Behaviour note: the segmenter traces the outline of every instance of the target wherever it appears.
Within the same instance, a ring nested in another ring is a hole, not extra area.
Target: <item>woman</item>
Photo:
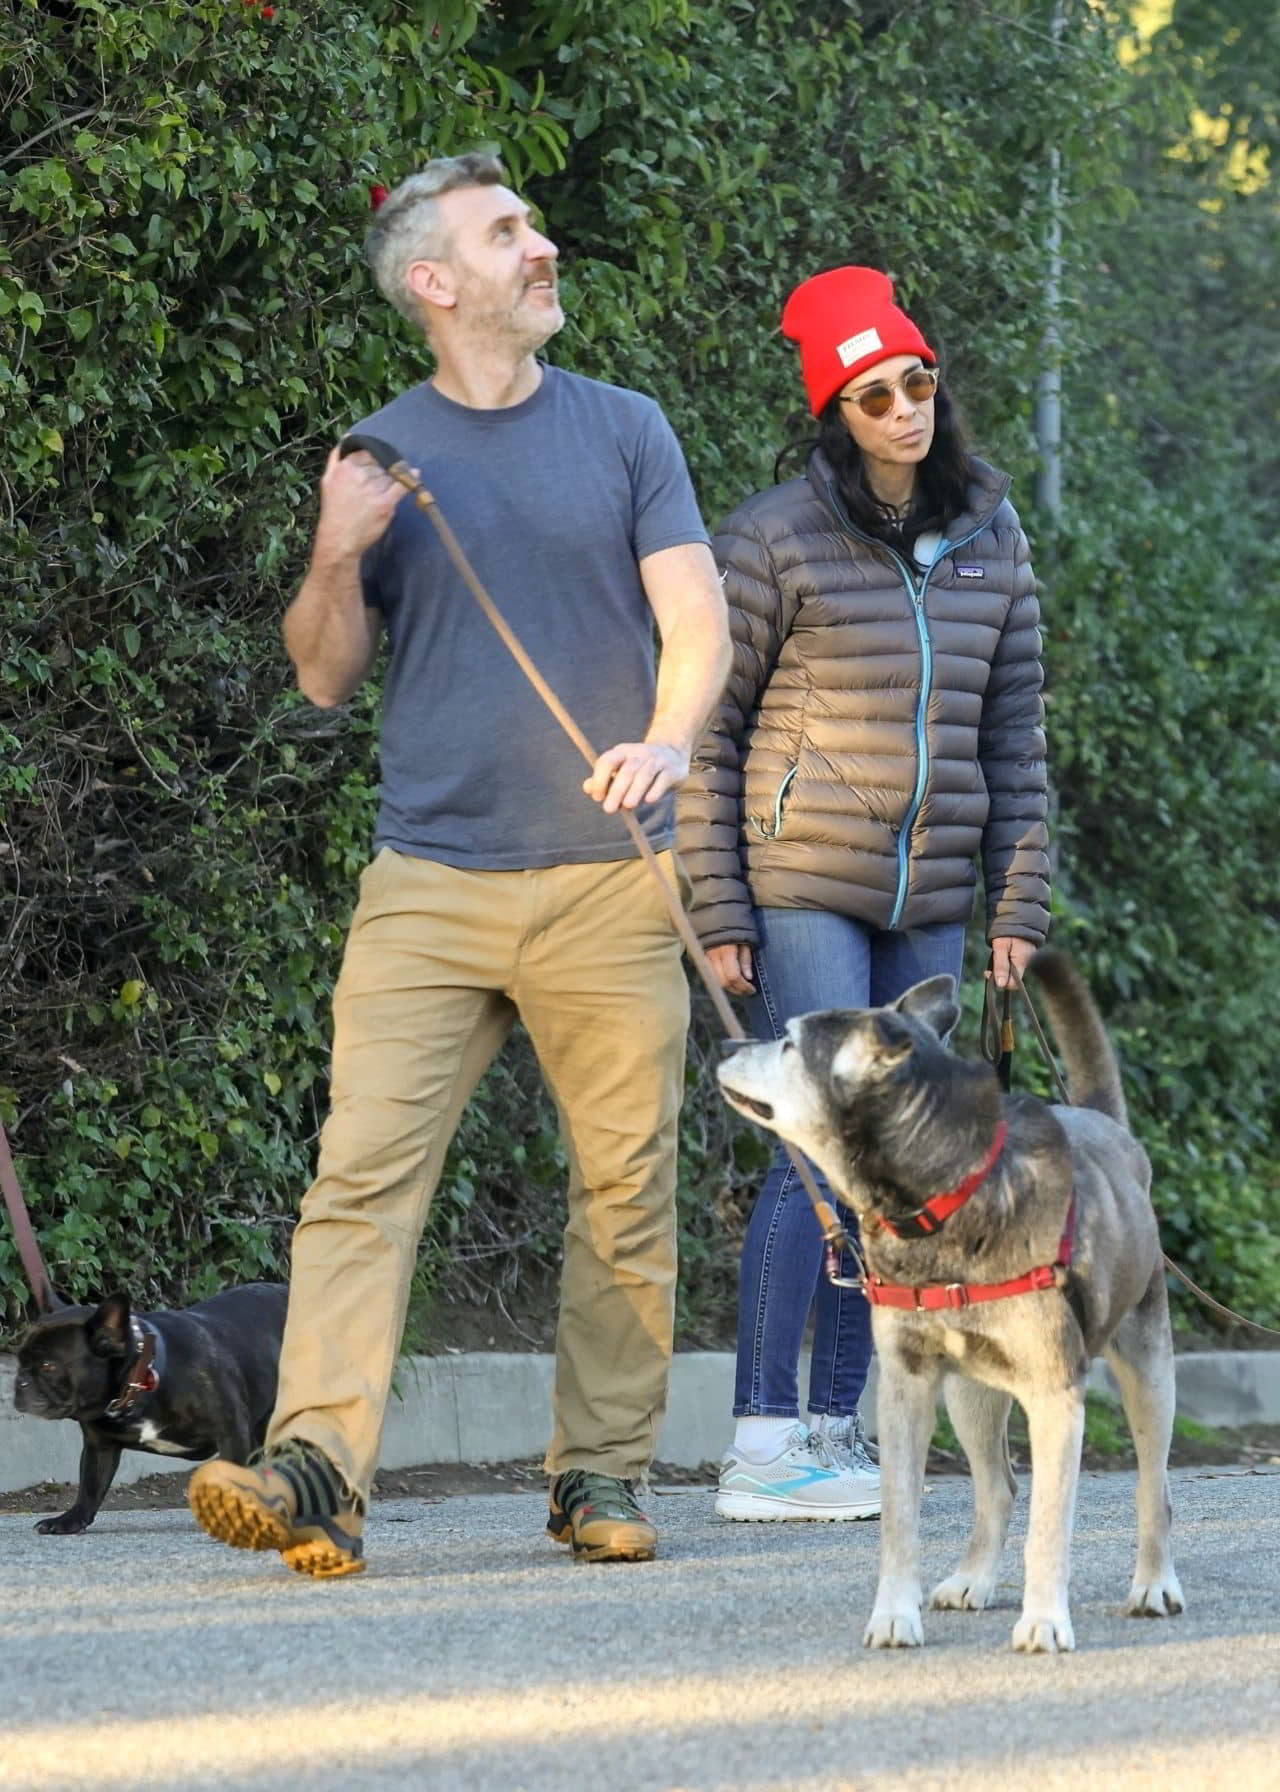
[[[679,851],[694,883],[693,920],[723,988],[746,999],[755,1036],[780,1037],[790,1017],[813,1009],[887,1004],[924,976],[960,973],[980,854],[995,978],[1002,986],[1025,965],[1047,931],[1046,781],[1038,610],[1027,542],[1006,495],[1011,481],[968,452],[930,344],[894,301],[892,280],[870,267],[841,267],[804,282],[785,304],[783,334],[798,345],[810,409],[820,426],[805,474],[750,497],[722,527],[714,544],[730,605],[736,656],[725,694],[679,799]],[[733,1446],[722,1465],[716,1510],[728,1518],[857,1518],[879,1513],[879,1479],[856,1416],[871,1357],[869,1310],[861,1293],[834,1288],[822,1277],[819,1227],[789,1159],[779,1151],[749,1221],[742,1263]],[[810,1308],[815,1307],[807,1425],[800,1420],[796,1370]]]

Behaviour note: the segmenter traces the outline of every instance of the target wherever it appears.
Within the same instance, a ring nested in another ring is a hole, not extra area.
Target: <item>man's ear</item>
[[[425,316],[432,308],[446,310],[454,308],[457,302],[456,285],[452,269],[446,261],[422,260],[411,263],[406,272],[406,284],[422,306]]]
[[[949,974],[942,974],[916,984],[905,992],[893,1005],[897,1011],[928,1026],[941,1040],[945,1040],[959,1021],[961,1012],[955,1000],[956,980]]]
[[[89,1348],[96,1355],[104,1357],[127,1356],[131,1345],[130,1330],[130,1300],[126,1292],[115,1292],[106,1297],[89,1320],[86,1331]]]

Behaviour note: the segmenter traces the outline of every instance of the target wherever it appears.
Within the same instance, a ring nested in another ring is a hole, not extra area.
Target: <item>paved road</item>
[[[373,1792],[395,1787],[500,1792],[816,1792],[909,1785],[913,1792],[1035,1787],[1261,1792],[1280,1786],[1280,1474],[1188,1469],[1175,1476],[1178,1563],[1190,1610],[1170,1623],[1124,1620],[1118,1608],[1131,1571],[1131,1476],[1085,1475],[1077,1530],[1074,1657],[1026,1658],[1010,1653],[1021,1528],[1011,1542],[998,1610],[929,1616],[924,1652],[871,1654],[858,1646],[875,1574],[876,1525],[741,1526],[715,1521],[705,1489],[654,1496],[664,1552],[651,1566],[577,1568],[541,1534],[542,1503],[530,1494],[384,1502],[369,1523],[369,1573],[327,1585],[293,1578],[274,1557],[230,1553],[200,1536],[181,1512],[109,1513],[82,1539],[40,1539],[25,1516],[0,1517],[0,1786],[28,1791]],[[968,1485],[939,1478],[926,1498],[927,1568],[936,1579],[959,1549]]]

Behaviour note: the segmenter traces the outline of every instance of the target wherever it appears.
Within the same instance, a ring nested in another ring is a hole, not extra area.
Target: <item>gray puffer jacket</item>
[[[690,778],[679,793],[677,847],[693,885],[692,919],[703,946],[758,942],[753,907],[814,908],[851,916],[884,930],[969,921],[979,853],[985,874],[988,937],[1013,936],[1040,943],[1048,930],[1047,796],[1038,608],[1027,540],[1007,496],[1010,479],[978,460],[968,503],[927,572],[855,530],[842,509],[830,464],[815,450],[806,475],[752,496],[724,525],[713,542],[730,607],[735,659],[719,709],[696,749]]]

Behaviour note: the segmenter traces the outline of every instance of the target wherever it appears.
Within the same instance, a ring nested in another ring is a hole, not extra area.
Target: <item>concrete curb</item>
[[[541,1455],[549,1438],[553,1358],[545,1354],[461,1353],[401,1359],[382,1439],[381,1466],[390,1470],[429,1462],[454,1463],[515,1461]],[[1178,1357],[1178,1413],[1184,1417],[1215,1428],[1280,1422],[1280,1352],[1191,1353]],[[659,1460],[688,1467],[719,1458],[732,1435],[733,1358],[729,1352],[690,1352],[674,1358],[669,1403],[655,1452]],[[14,1359],[0,1356],[0,1492],[16,1492],[46,1482],[74,1482],[78,1476],[79,1431],[72,1423],[48,1423],[13,1411]],[[126,1450],[116,1480],[122,1485],[159,1472],[190,1472],[190,1463]],[[874,1436],[875,1364],[862,1405],[868,1428]],[[1089,1386],[1115,1394],[1105,1364],[1094,1363]],[[801,1362],[800,1387],[806,1387],[807,1365]]]

